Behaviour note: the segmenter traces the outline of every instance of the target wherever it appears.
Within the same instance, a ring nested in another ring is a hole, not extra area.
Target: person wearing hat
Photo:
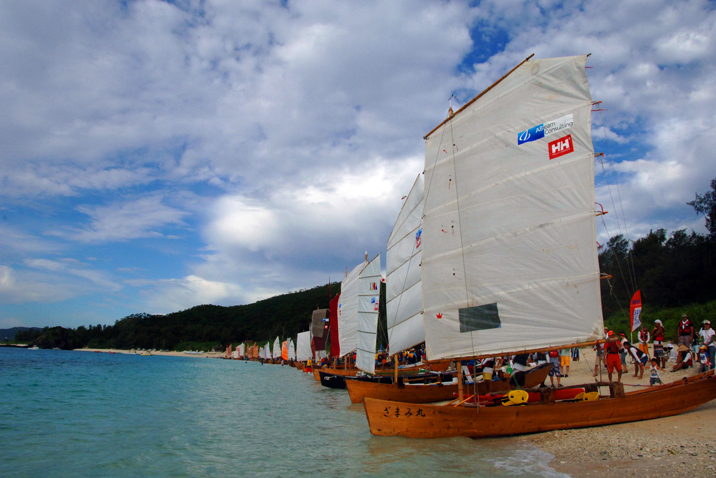
[[[667,358],[665,352],[664,353],[663,343],[665,331],[663,324],[661,320],[655,320],[655,325],[652,333],[654,348],[654,357],[661,363],[661,367],[665,369]]]
[[[685,345],[690,348],[694,340],[695,333],[695,329],[692,324],[685,312],[682,316],[677,328],[678,343]]]
[[[682,343],[678,346],[677,350],[679,355],[678,356],[676,365],[672,368],[671,372],[676,372],[676,371],[689,368],[693,366],[693,358],[690,347]]]
[[[606,361],[608,378],[611,383],[614,370],[616,369],[617,373],[617,382],[620,382],[622,374],[622,366],[620,354],[621,345],[620,341],[620,337],[616,336],[613,331],[608,331],[607,337],[605,345]]]
[[[708,356],[709,360],[710,368],[712,371],[714,368],[714,363],[716,359],[716,343],[713,343],[716,337],[716,333],[711,327],[710,320],[705,320],[703,323],[703,327],[699,333],[702,338],[702,346],[706,346],[706,352]]]

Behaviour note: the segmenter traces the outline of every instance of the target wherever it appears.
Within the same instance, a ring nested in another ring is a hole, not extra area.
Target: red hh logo
[[[436,314],[437,319],[441,319],[443,316],[443,314],[441,313],[437,313],[439,314]]]
[[[568,135],[564,137],[548,143],[549,159],[554,159],[574,151],[571,135]]]

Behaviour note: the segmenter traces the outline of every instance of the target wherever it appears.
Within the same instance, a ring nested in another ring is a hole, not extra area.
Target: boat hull
[[[368,398],[364,401],[371,434],[383,436],[402,436],[418,438],[430,438],[464,436],[474,438],[481,438],[523,434],[563,429],[582,428],[644,420],[676,415],[697,407],[716,398],[716,379],[712,372],[682,381],[629,393],[617,398],[602,398],[596,401],[563,402],[517,406],[476,407],[419,405]]]
[[[457,383],[452,385],[442,384],[415,385],[391,384],[356,381],[349,381],[346,385],[352,403],[361,403],[365,397],[408,403],[428,403],[454,399],[458,391]],[[544,382],[551,368],[552,364],[544,364],[528,371],[525,376],[525,383],[524,388],[532,388],[538,386]],[[488,382],[481,382],[477,384],[477,394],[482,395],[487,393],[509,391],[510,387],[508,379],[489,381],[490,390],[488,390]],[[475,394],[473,384],[465,384],[465,393]]]

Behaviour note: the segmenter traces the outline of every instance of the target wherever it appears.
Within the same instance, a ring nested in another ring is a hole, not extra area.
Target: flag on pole
[[[631,300],[630,306],[631,328],[632,333],[641,326],[640,315],[642,308],[642,304],[640,294],[640,290],[637,290]]]

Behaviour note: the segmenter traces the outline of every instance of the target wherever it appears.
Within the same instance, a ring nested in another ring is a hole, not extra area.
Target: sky
[[[593,100],[602,102],[592,119],[595,150],[606,155],[595,167],[596,198],[612,213],[600,228],[599,239],[623,232],[633,241],[654,229],[705,231],[704,222],[686,202],[709,190],[710,179],[716,178],[714,118],[716,114],[716,4],[705,1],[419,1],[158,1],[26,1],[0,4],[0,327],[108,324],[134,313],[164,314],[203,304],[238,305],[339,280],[365,256],[382,253],[405,196],[424,165],[424,136],[445,118],[450,104],[458,108],[532,53],[539,58],[590,54],[587,73]]]

